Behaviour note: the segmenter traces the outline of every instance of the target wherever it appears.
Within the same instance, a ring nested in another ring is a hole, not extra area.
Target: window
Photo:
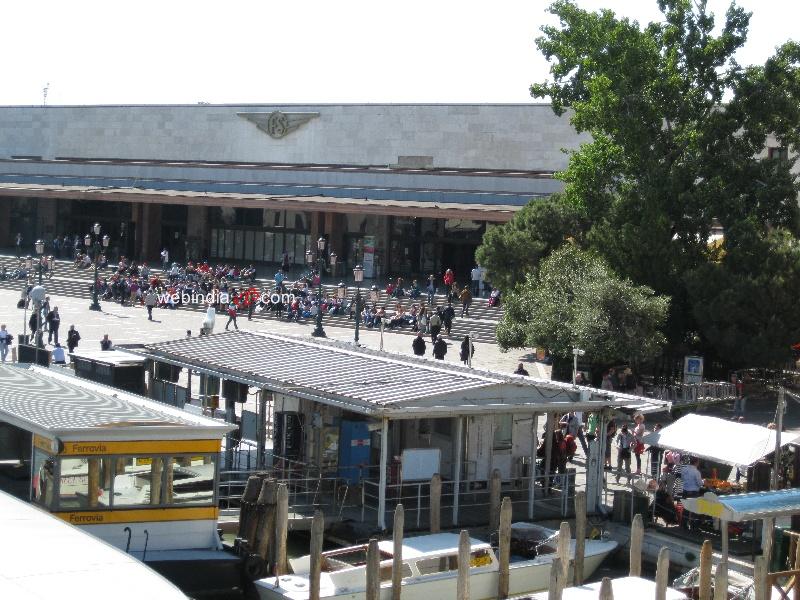
[[[205,505],[213,503],[213,488],[215,476],[215,465],[211,455],[202,455],[200,456],[188,456],[172,457],[167,463],[165,490],[165,503],[179,505]]]
[[[776,160],[784,162],[788,160],[788,148],[784,147],[768,147],[768,159]]]
[[[156,505],[161,503],[161,499],[163,472],[163,459],[159,457],[125,457],[116,460],[116,471],[113,487],[113,506],[127,506]]]
[[[435,557],[419,560],[416,564],[421,575],[428,575],[458,570],[458,555],[449,555],[447,556]],[[470,557],[470,568],[476,568],[488,566],[492,564],[492,559],[488,549],[482,549],[471,552]]]
[[[92,458],[63,458],[60,462],[59,497],[59,509],[97,508],[110,506],[112,478],[112,459],[91,457]]]
[[[32,485],[32,497],[33,501],[48,508],[54,508],[53,503],[53,497],[55,481],[54,470],[55,461],[52,456],[35,447],[32,459],[33,465],[32,470],[33,474]]]
[[[502,451],[511,450],[512,444],[513,415],[510,414],[506,415],[494,415],[494,436],[493,449],[496,451]]]

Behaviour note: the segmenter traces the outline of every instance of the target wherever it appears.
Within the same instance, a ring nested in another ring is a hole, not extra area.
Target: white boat
[[[454,533],[441,533],[408,538],[403,542],[403,596],[410,599],[444,600],[456,596],[457,560],[459,536]],[[512,524],[512,555],[509,574],[511,596],[548,589],[551,565],[557,546],[558,531],[526,523]],[[320,582],[320,597],[359,600],[365,597],[366,573],[365,569],[367,545],[363,544],[324,552]],[[490,544],[471,538],[470,573],[470,597],[475,600],[496,598],[498,585],[499,567],[497,556]],[[255,586],[261,600],[306,600],[309,596],[309,578],[310,558],[306,556],[291,561],[292,575],[266,578],[256,581]],[[617,547],[617,542],[586,540],[584,576],[590,576],[610,552]],[[393,554],[393,541],[380,541],[381,600],[390,600]],[[570,541],[570,557],[574,558],[575,541]]]

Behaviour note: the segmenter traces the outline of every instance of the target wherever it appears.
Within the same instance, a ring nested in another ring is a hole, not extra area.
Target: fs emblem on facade
[[[312,119],[318,117],[320,113],[316,112],[292,112],[274,111],[270,113],[237,113],[237,115],[255,124],[258,128],[266,133],[271,137],[275,139],[279,139],[284,137]]]

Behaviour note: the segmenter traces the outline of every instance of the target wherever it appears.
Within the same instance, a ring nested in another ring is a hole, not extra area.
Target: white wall
[[[434,167],[551,170],[563,169],[568,161],[561,148],[574,148],[589,137],[576,135],[566,117],[558,118],[546,104],[504,105],[414,105],[352,104],[348,105],[221,105],[22,107],[0,107],[0,158],[27,155],[50,159],[58,157],[150,159],[389,165],[397,164],[399,156],[432,156]],[[282,139],[272,138],[236,113],[241,112],[271,112],[275,110],[287,112],[317,112],[321,114]]]

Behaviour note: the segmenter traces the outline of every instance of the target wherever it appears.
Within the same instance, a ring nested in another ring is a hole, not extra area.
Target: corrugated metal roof
[[[124,428],[163,430],[185,429],[194,433],[207,430],[206,439],[220,438],[229,427],[209,419],[190,415],[144,398],[79,380],[70,381],[68,377],[37,368],[26,369],[21,367],[1,365],[0,370],[0,421],[5,421],[33,432],[63,435],[72,432],[91,430],[97,433],[99,440],[103,431],[115,431],[114,437],[124,439]]]
[[[277,334],[231,331],[216,334],[147,345],[141,353],[154,360],[184,366],[224,378],[369,414],[380,413],[398,418],[417,416],[426,412],[449,412],[454,415],[491,411],[581,410],[609,406],[621,408],[642,406],[648,399],[617,398],[613,393],[575,386],[565,383],[499,373],[356,347],[349,343],[327,340],[305,339]]]

